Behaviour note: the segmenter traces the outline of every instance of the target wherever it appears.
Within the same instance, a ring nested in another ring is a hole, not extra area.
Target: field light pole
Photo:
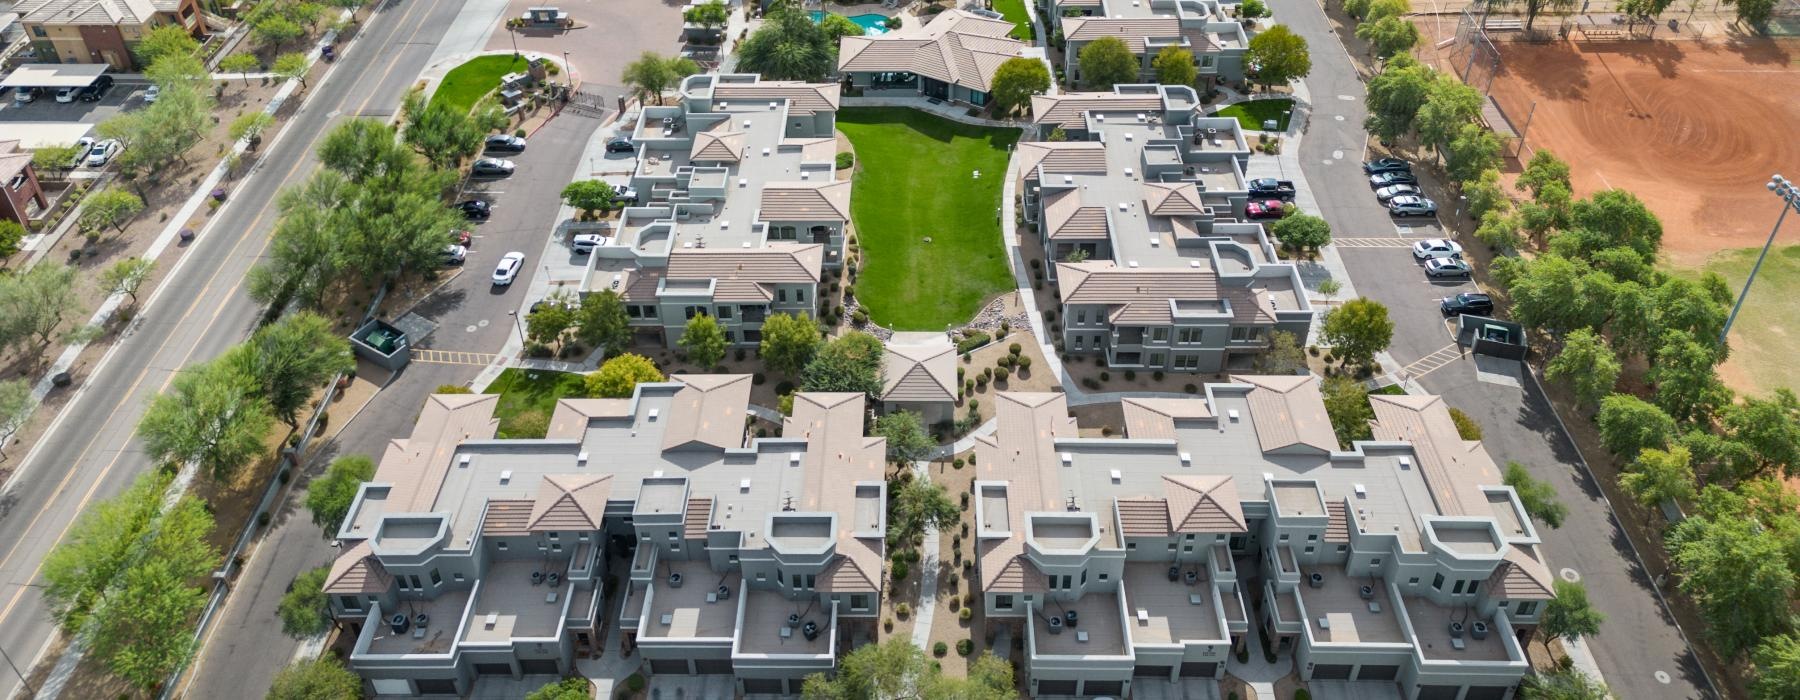
[[[1765,187],[1784,201],[1782,210],[1750,273],[1719,338],[1719,345],[1723,345],[1756,276],[1779,231],[1787,213],[1791,210],[1800,210],[1800,187],[1776,173]]]

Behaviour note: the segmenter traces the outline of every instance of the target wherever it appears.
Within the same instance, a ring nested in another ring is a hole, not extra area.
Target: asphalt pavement
[[[1625,698],[1712,698],[1697,661],[1639,563],[1631,544],[1536,384],[1514,363],[1493,365],[1479,372],[1475,358],[1455,353],[1453,336],[1437,307],[1439,298],[1476,287],[1467,281],[1430,281],[1405,246],[1418,239],[1444,237],[1444,230],[1435,221],[1391,219],[1373,196],[1359,165],[1365,156],[1365,90],[1350,59],[1315,0],[1271,0],[1276,19],[1307,40],[1313,68],[1306,80],[1313,99],[1311,123],[1300,149],[1300,161],[1359,294],[1387,305],[1396,330],[1390,350],[1407,376],[1471,416],[1484,427],[1484,444],[1497,462],[1519,461],[1537,478],[1555,484],[1570,512],[1562,529],[1538,527],[1549,566],[1559,576],[1585,581],[1593,605],[1608,617],[1600,636],[1588,645],[1615,696]],[[1441,217],[1458,216],[1456,203],[1439,200]]]
[[[316,141],[341,119],[352,115],[390,116],[455,13],[456,3],[417,2],[382,4],[351,48],[341,53],[332,78],[301,94],[302,108],[269,144],[254,176],[238,184],[231,201],[183,254],[187,258],[147,303],[133,332],[119,341],[98,366],[79,368],[74,377],[82,391],[43,437],[0,507],[0,651],[22,668],[35,664],[51,641],[53,625],[38,588],[42,561],[88,504],[116,495],[151,465],[132,435],[145,405],[182,367],[211,359],[253,331],[260,310],[242,291],[245,275],[265,251],[276,214],[273,204],[276,193],[309,177],[316,163],[311,154]],[[17,677],[0,677],[0,696],[18,691]]]

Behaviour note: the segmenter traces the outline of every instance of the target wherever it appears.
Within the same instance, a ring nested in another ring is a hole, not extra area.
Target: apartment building
[[[1032,98],[1037,138],[1059,134],[1067,140],[1020,142],[1022,211],[1027,222],[1036,228],[1050,276],[1060,290],[1063,352],[1099,355],[1114,368],[1199,372],[1249,369],[1277,329],[1304,339],[1315,316],[1295,265],[1279,260],[1261,225],[1241,219],[1248,192],[1243,170],[1251,152],[1235,119],[1196,116],[1197,94],[1187,86],[1127,85],[1106,93],[1073,93]]]
[[[32,162],[33,154],[21,147],[19,139],[0,140],[0,187],[4,187],[4,196],[0,196],[0,219],[12,220],[29,229],[34,219],[44,215],[49,205],[43,191]]]
[[[1392,681],[1408,700],[1506,700],[1529,667],[1520,642],[1534,626],[1552,584],[1534,527],[1479,442],[1461,440],[1441,399],[1429,396],[1374,396],[1374,440],[1339,449],[1314,377],[1235,376],[1190,399],[1126,398],[1123,438],[1080,438],[1062,393],[1001,393],[997,399],[997,431],[977,438],[974,488],[977,576],[989,620],[1024,640],[1024,669],[1030,694],[1128,696],[1136,681],[1221,678],[1231,652],[1261,629],[1280,651],[1290,652],[1301,680]]]
[[[640,654],[654,674],[732,674],[741,693],[797,693],[806,674],[830,671],[843,646],[872,641],[880,602],[885,521],[884,440],[863,435],[864,401],[862,394],[799,394],[779,437],[755,438],[745,428],[751,376],[693,375],[676,382],[640,385],[631,399],[567,399],[558,403],[544,439],[495,439],[497,395],[436,395],[429,398],[411,435],[391,441],[373,480],[363,485],[338,535],[345,548],[325,583],[333,614],[356,637],[348,664],[382,695],[467,694],[479,675],[571,674],[575,658],[596,652],[602,640]]]
[[[153,28],[171,24],[183,27],[191,34],[203,38],[208,32],[199,0],[19,0],[14,9],[27,36],[37,50],[37,63],[105,63],[118,70],[138,68],[134,52],[137,42]]]
[[[622,295],[633,325],[652,342],[675,347],[689,318],[700,314],[715,317],[734,346],[753,346],[760,342],[762,321],[771,313],[812,314],[818,305],[818,284],[824,271],[842,268],[852,183],[836,174],[834,126],[839,100],[839,85],[760,80],[756,75],[694,75],[683,81],[677,106],[648,106],[630,139],[637,145],[636,166],[630,181],[640,200],[623,211],[615,235],[593,252],[582,292],[610,290]]]
[[[1172,46],[1187,50],[1193,55],[1199,78],[1204,85],[1242,81],[1245,76],[1245,55],[1249,38],[1242,24],[1230,17],[1223,5],[1215,0],[1046,0],[1038,6],[1052,32],[1060,32],[1064,42],[1064,72],[1071,85],[1080,85],[1079,52],[1088,44],[1103,37],[1117,37],[1139,58],[1141,75],[1146,81],[1154,79],[1152,61],[1158,52]]]
[[[1027,44],[1008,37],[1016,27],[1010,22],[961,10],[947,10],[919,24],[910,24],[884,34],[841,38],[837,68],[846,81],[868,96],[916,95],[980,106],[990,101],[992,81],[999,66],[1009,59],[1025,56]]]
[[[919,414],[927,427],[954,419],[955,404],[960,395],[955,347],[946,334],[935,332],[898,332],[884,344],[882,412],[911,411]]]

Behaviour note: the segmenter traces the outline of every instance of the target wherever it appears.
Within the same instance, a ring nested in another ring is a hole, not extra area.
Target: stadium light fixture
[[[1731,328],[1766,257],[1787,215],[1790,210],[1800,211],[1800,185],[1786,179],[1781,174],[1775,174],[1764,186],[1783,201],[1782,210],[1752,269],[1719,337],[1718,344],[1723,346]]]

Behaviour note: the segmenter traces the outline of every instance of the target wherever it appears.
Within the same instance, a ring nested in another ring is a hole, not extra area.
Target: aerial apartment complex
[[[1064,352],[1101,355],[1111,367],[1198,372],[1248,369],[1278,329],[1304,340],[1315,314],[1294,264],[1279,261],[1260,224],[1241,220],[1249,194],[1244,172],[1251,151],[1235,119],[1197,116],[1198,96],[1187,86],[1122,85],[1107,93],[1077,93],[1033,97],[1036,139],[1058,134],[1066,140],[1021,142],[1018,146],[1024,219],[1035,227],[1061,298]]]
[[[1147,80],[1154,78],[1152,61],[1158,52],[1171,46],[1187,50],[1193,55],[1199,78],[1207,85],[1244,80],[1248,37],[1241,23],[1229,17],[1223,6],[1215,0],[1046,0],[1038,6],[1051,32],[1061,31],[1065,43],[1063,69],[1072,86],[1080,82],[1079,52],[1088,44],[1103,37],[1117,37],[1139,58],[1141,76]]]
[[[495,439],[497,395],[432,395],[410,436],[390,442],[374,479],[362,486],[338,534],[345,548],[326,581],[332,614],[356,636],[348,666],[370,681],[376,694],[467,694],[479,675],[571,674],[576,656],[619,645],[641,654],[653,674],[733,674],[741,693],[798,693],[805,675],[830,670],[849,645],[872,642],[880,603],[885,526],[884,439],[864,436],[864,395],[799,393],[778,437],[751,437],[746,421],[750,375],[689,375],[676,382],[640,385],[631,399],[565,399],[558,403],[544,439]]]
[[[753,346],[761,341],[761,323],[772,313],[813,313],[819,301],[818,284],[824,271],[842,268],[852,183],[836,177],[834,128],[839,99],[839,85],[760,80],[756,75],[693,75],[682,82],[678,105],[647,107],[631,139],[637,146],[637,162],[629,184],[640,195],[637,203],[624,209],[614,236],[593,251],[582,293],[612,290],[622,296],[634,328],[665,346],[675,346],[688,319],[701,314],[715,317],[734,346]]]
[[[1552,585],[1534,527],[1479,442],[1461,440],[1441,398],[1373,395],[1375,439],[1339,449],[1314,377],[1241,376],[1205,387],[1202,399],[1126,398],[1123,438],[1080,438],[1062,393],[1002,393],[997,401],[998,430],[978,439],[974,496],[977,573],[989,620],[1025,640],[1023,664],[1029,694],[1128,696],[1135,679],[1221,678],[1232,649],[1261,631],[1276,649],[1291,651],[1301,680],[1393,680],[1408,700],[1505,700],[1529,667],[1519,639],[1535,624]]]
[[[200,0],[20,0],[12,7],[36,52],[36,61],[47,63],[104,63],[121,72],[141,67],[134,56],[138,41],[158,26],[178,25],[200,39],[210,33]]]

